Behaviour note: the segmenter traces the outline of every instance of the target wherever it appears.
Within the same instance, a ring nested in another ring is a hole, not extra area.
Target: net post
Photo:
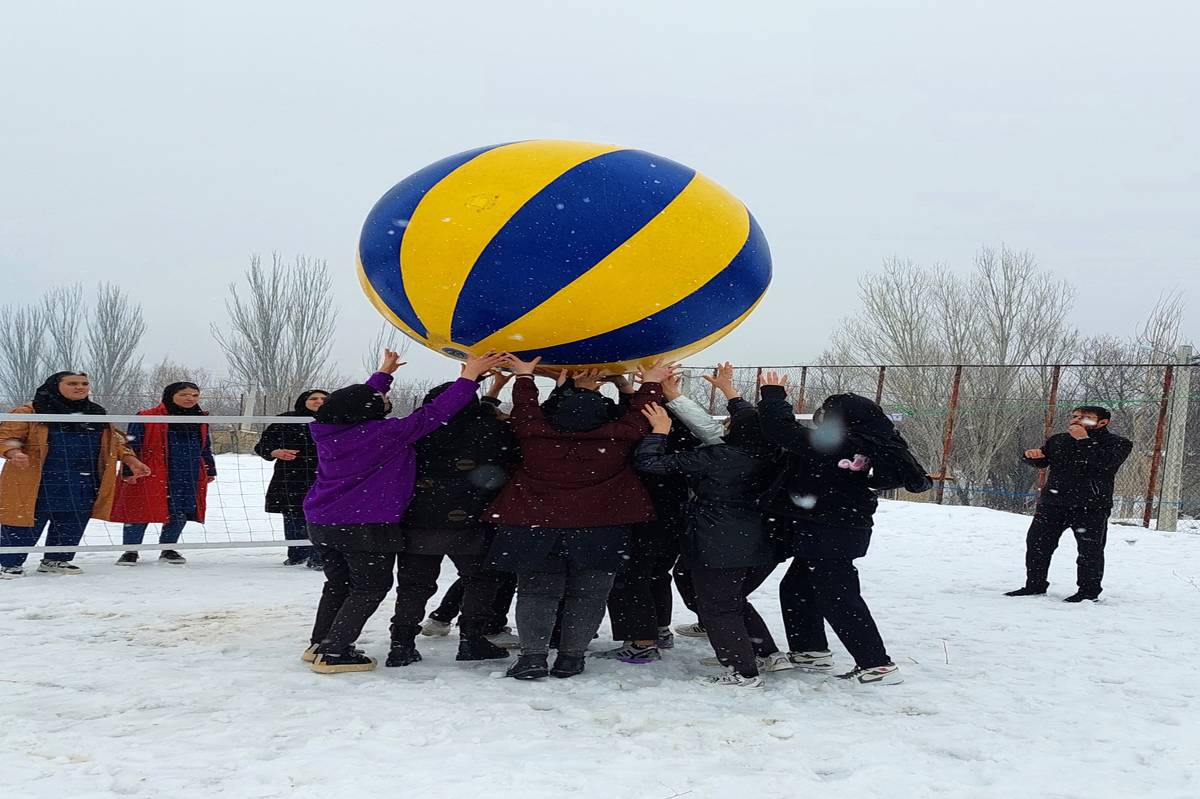
[[[1177,352],[1178,372],[1175,377],[1170,406],[1162,484],[1157,517],[1157,531],[1177,532],[1182,490],[1182,474],[1186,450],[1186,438],[1190,396],[1191,369],[1193,349],[1188,345],[1179,345]]]
[[[1173,382],[1174,366],[1169,364],[1164,371],[1163,386],[1154,444],[1143,512],[1143,527],[1148,529],[1153,513],[1153,501],[1157,486],[1158,473],[1161,465],[1163,444],[1170,397]]]
[[[803,415],[805,403],[805,394],[808,371],[808,366],[801,366],[801,374],[795,407],[795,412]]]
[[[878,406],[882,404],[882,400],[885,382],[885,378],[887,366],[881,365],[879,369],[875,398],[875,402]]]
[[[1062,365],[1055,365],[1052,370],[1050,387],[1047,402],[1044,424],[1043,439],[1048,439],[1052,433],[1057,412],[1057,405]],[[1048,474],[1048,469],[1044,467],[1038,470],[1037,487],[1039,491],[1044,488]]]
[[[943,448],[938,478],[938,485],[936,497],[937,504],[943,504],[945,484],[953,445],[953,437],[960,390],[963,365],[956,365],[951,388],[948,409],[948,414],[944,431],[943,442]]]

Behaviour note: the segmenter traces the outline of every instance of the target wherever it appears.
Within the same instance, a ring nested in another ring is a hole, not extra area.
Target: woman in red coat
[[[614,577],[628,555],[630,525],[654,520],[654,510],[648,493],[632,467],[632,451],[649,427],[640,409],[661,399],[661,381],[671,370],[661,363],[643,373],[643,387],[632,397],[628,411],[618,421],[609,421],[608,401],[596,391],[579,390],[561,398],[550,413],[540,408],[533,372],[541,358],[526,362],[514,358],[510,364],[518,379],[514,383],[511,422],[521,445],[522,463],[490,509],[489,516],[498,529],[489,555],[492,568],[518,573],[517,621],[522,655],[507,676],[528,680],[547,676],[570,677],[584,671],[584,653],[601,622]],[[552,670],[547,667],[548,649],[560,602],[564,610],[558,657]]]

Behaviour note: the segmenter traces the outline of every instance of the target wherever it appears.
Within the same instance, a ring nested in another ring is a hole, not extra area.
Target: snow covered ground
[[[35,574],[0,584],[0,618],[5,666],[0,674],[0,795],[7,797],[211,797],[457,796],[596,797],[632,792],[643,799],[746,797],[1200,797],[1200,684],[1191,673],[1200,659],[1200,536],[1113,527],[1104,603],[1075,606],[1058,601],[1072,590],[1074,545],[1067,535],[1056,559],[1048,598],[1008,599],[999,594],[1021,583],[1025,518],[987,510],[885,502],[871,553],[860,564],[866,596],[908,681],[900,686],[860,690],[796,672],[775,674],[760,695],[705,690],[687,679],[704,672],[705,642],[683,638],[660,664],[635,666],[593,661],[582,678],[531,684],[496,678],[500,666],[455,664],[456,638],[421,642],[424,663],[362,674],[318,676],[299,662],[320,582],[318,573],[280,567],[281,550],[191,551],[189,566],[114,567],[110,553],[80,555],[85,574],[74,579]],[[388,612],[374,617],[360,643],[373,655],[385,654]],[[756,598],[783,641],[776,603],[777,573]]]

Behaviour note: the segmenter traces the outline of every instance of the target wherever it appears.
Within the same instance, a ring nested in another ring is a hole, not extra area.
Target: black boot
[[[321,652],[322,647],[318,647],[310,667],[314,672],[326,674],[375,670],[377,664],[376,660],[365,655],[354,647],[350,647],[342,652]]]
[[[533,680],[547,677],[549,672],[547,662],[547,656],[543,654],[533,654],[529,655],[520,655],[517,662],[507,670],[506,676],[521,680]]]
[[[456,657],[456,661],[474,661],[509,658],[509,651],[493,644],[483,636],[461,639]]]
[[[393,642],[388,656],[385,662],[385,667],[398,667],[407,666],[422,660],[422,656],[416,648],[414,643],[410,641],[403,642]]]
[[[1045,587],[1037,588],[1028,585],[1017,590],[1006,592],[1004,596],[1013,597],[1044,595],[1047,592]]]
[[[1084,601],[1098,601],[1099,597],[1099,592],[1083,589],[1079,589],[1075,594],[1064,599],[1063,601],[1069,603],[1080,603]]]
[[[550,675],[557,678],[567,678],[575,676],[582,673],[585,669],[585,658],[580,655],[568,655],[560,653],[556,658],[555,662],[550,671]]]

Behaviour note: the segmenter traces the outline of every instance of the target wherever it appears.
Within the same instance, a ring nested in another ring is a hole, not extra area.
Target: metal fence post
[[[953,435],[960,390],[963,365],[958,365],[955,369],[950,395],[948,411],[943,440],[943,449],[938,477],[937,504],[943,504],[945,483],[953,444]]]
[[[795,407],[796,414],[803,414],[804,412],[806,386],[808,370],[808,366],[801,367],[801,374]]]
[[[1057,405],[1062,365],[1055,365],[1052,370],[1051,384],[1047,400],[1047,406],[1044,424],[1044,439],[1048,439],[1053,432],[1057,410]],[[1048,474],[1047,468],[1041,468],[1038,473],[1037,486],[1040,491],[1045,485]]]
[[[1163,388],[1148,481],[1143,514],[1143,527],[1148,528],[1153,514],[1153,503],[1162,456],[1162,450],[1165,433],[1165,426],[1173,379],[1174,365],[1167,365],[1164,371]]]
[[[1174,382],[1170,406],[1167,446],[1163,467],[1163,477],[1157,517],[1157,530],[1175,532],[1181,507],[1182,474],[1186,450],[1186,435],[1189,412],[1192,346],[1182,345],[1178,348],[1177,361],[1179,369]]]
[[[882,400],[887,366],[881,365],[879,368],[879,372],[875,398],[875,403],[878,405],[882,405]]]

